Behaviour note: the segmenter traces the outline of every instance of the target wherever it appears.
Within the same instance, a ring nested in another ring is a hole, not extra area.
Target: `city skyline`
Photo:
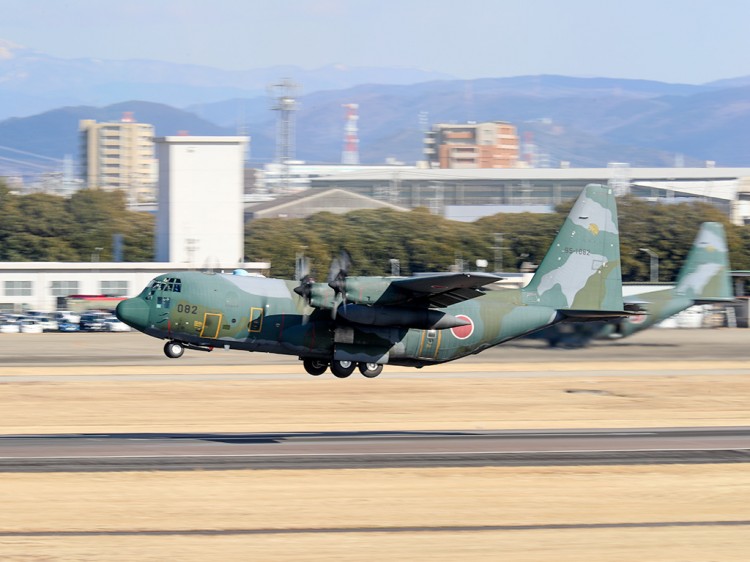
[[[446,0],[409,0],[384,6],[375,0],[288,0],[282,3],[257,0],[136,0],[115,4],[84,0],[1,0],[0,40],[58,58],[148,59],[241,71],[283,65],[312,69],[328,66],[420,68],[461,79],[543,74],[640,79],[693,84],[750,75],[750,62],[744,55],[750,48],[745,22],[750,19],[750,4],[742,0],[698,1],[688,5],[673,0],[614,3],[586,0],[524,2],[483,0],[462,4]],[[0,47],[0,61],[13,57],[13,49]]]

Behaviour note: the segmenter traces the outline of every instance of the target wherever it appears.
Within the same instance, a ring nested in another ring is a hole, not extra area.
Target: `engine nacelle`
[[[335,301],[335,291],[325,283],[312,283],[309,287],[309,302],[311,306],[321,309],[332,309]]]
[[[402,294],[392,287],[393,278],[375,277],[361,277],[353,276],[345,279],[344,290],[347,302],[362,304],[376,304],[385,305],[405,300]]]

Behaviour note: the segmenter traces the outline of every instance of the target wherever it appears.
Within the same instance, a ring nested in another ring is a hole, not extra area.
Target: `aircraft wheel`
[[[165,344],[164,348],[164,352],[167,357],[172,358],[177,358],[181,357],[184,353],[185,348],[179,342],[171,341]]]
[[[351,361],[345,361],[333,360],[330,366],[332,373],[338,378],[346,378],[350,376],[356,367],[355,363]]]
[[[313,359],[307,358],[303,360],[303,365],[307,373],[314,376],[318,376],[323,374],[328,368],[328,362],[318,359]]]
[[[374,378],[378,376],[382,372],[383,368],[383,364],[371,363],[359,363],[358,367],[362,375],[368,378]]]

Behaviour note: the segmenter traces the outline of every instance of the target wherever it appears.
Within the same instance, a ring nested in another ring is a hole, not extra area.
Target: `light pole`
[[[650,257],[650,282],[657,283],[659,278],[659,259],[657,254],[651,250],[647,248],[639,248],[639,250],[647,253]]]

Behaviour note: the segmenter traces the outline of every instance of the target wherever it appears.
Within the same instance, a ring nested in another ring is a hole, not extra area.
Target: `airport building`
[[[72,263],[50,262],[0,262],[0,312],[20,312],[24,310],[54,311],[58,309],[58,298],[74,295],[102,295],[126,297],[136,296],[155,276],[165,273],[194,270],[185,263],[162,263],[152,262],[136,263],[114,262],[82,262]],[[242,268],[250,273],[267,274],[270,269],[270,263],[263,262],[242,263]]]
[[[157,172],[154,151],[154,127],[148,123],[136,123],[128,111],[119,122],[98,123],[94,120],[82,120],[78,123],[81,143],[81,174],[88,188],[110,190],[121,189],[126,191],[129,201],[134,203],[154,201]]]
[[[434,213],[454,220],[471,221],[501,212],[551,212],[556,204],[575,198],[587,183],[610,184],[618,195],[629,193],[639,197],[666,203],[697,200],[715,205],[724,211],[734,224],[750,224],[750,168],[632,168],[624,164],[613,164],[606,168],[525,168],[503,169],[396,169],[385,171],[370,171],[311,178],[311,190],[341,189],[405,208],[427,207]]]

